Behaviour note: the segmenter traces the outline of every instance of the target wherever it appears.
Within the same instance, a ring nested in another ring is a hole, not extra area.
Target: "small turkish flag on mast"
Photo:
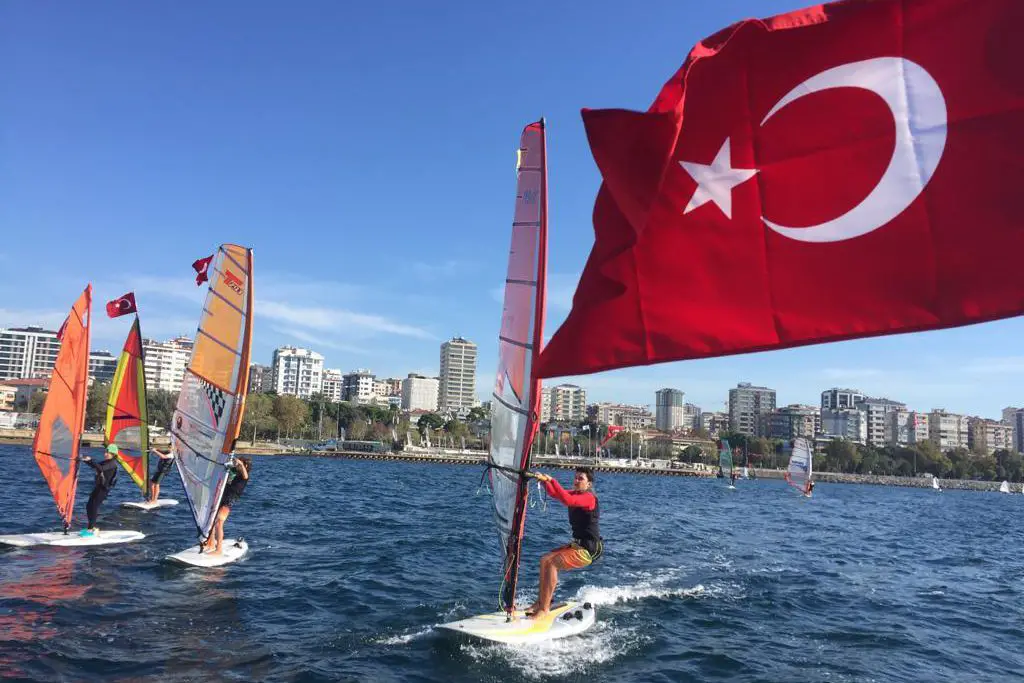
[[[539,358],[538,376],[552,377],[684,359],[717,356],[877,335],[950,327],[1024,314],[1024,211],[1021,206],[1024,171],[1024,44],[1017,36],[1024,23],[1024,3],[1019,0],[849,0],[735,25],[698,44],[646,113],[611,110],[583,112],[592,152],[604,178],[594,209],[595,243],[578,285],[571,312]]]
[[[196,285],[199,286],[204,282],[208,281],[208,269],[213,258],[212,253],[211,255],[197,260],[192,264],[193,269],[197,272],[196,280]]]
[[[129,292],[121,297],[111,301],[106,304],[106,311],[109,318],[116,318],[128,314],[137,312],[135,297],[133,292]]]

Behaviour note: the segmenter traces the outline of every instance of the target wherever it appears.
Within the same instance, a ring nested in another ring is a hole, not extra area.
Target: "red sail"
[[[143,363],[143,354],[139,320],[137,316],[125,342],[112,383],[108,400],[105,428],[105,443],[115,443],[119,448],[118,460],[135,483],[145,493],[148,488],[148,462],[149,440],[147,420],[146,390]]]

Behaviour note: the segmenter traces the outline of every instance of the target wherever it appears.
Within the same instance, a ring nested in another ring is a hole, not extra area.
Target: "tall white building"
[[[432,412],[436,411],[438,407],[439,379],[426,377],[418,374],[411,373],[402,381],[401,404],[402,409],[407,411],[424,410]]]
[[[25,327],[23,328],[0,328],[0,380],[49,377],[52,372],[61,343],[56,338],[56,332],[38,327]]]
[[[857,408],[865,413],[866,429],[866,443],[871,446],[881,448],[892,441],[892,423],[889,417],[892,413],[906,410],[906,405],[900,402],[882,398],[873,398],[865,397],[857,404]]]
[[[142,340],[147,391],[157,389],[176,393],[180,391],[185,370],[192,352],[193,342],[191,338],[182,336],[163,342],[147,339]]]
[[[342,400],[359,403],[368,403],[372,401],[376,395],[375,390],[375,376],[370,370],[364,369],[360,369],[347,373],[342,378]]]
[[[739,383],[737,387],[729,390],[729,417],[731,430],[751,436],[760,436],[758,432],[762,421],[760,416],[772,413],[776,408],[776,390],[764,387],[753,386],[749,383]]]
[[[685,403],[683,407],[683,422],[682,427],[687,430],[695,430],[701,428],[702,424],[702,409],[697,405],[690,403]]]
[[[541,422],[548,422],[552,420],[552,402],[551,387],[542,387],[541,393],[540,412],[539,418]]]
[[[291,395],[303,398],[307,398],[322,391],[324,357],[320,354],[307,349],[290,346],[284,346],[275,350],[273,355],[272,372],[273,389],[280,395]]]
[[[821,413],[818,407],[806,405],[793,404],[781,407],[772,413],[763,416],[762,432],[765,437],[790,440],[800,437],[812,439],[821,431]]]
[[[338,402],[342,400],[343,392],[343,376],[340,369],[328,369],[324,368],[322,375],[322,393],[330,402]]]
[[[928,417],[929,439],[934,444],[942,451],[969,447],[969,424],[967,416],[949,413],[941,409],[937,409],[930,412]]]
[[[581,387],[570,384],[563,384],[552,387],[550,393],[550,421],[583,421],[586,417],[586,391]]]
[[[477,344],[460,337],[456,337],[443,343],[440,348],[439,407],[441,411],[465,414],[477,403],[475,378],[477,365]]]
[[[91,380],[106,383],[112,382],[116,369],[117,363],[119,358],[114,356],[109,351],[102,350],[90,352],[88,367],[88,374]]]
[[[680,390],[671,388],[664,388],[656,391],[655,416],[655,426],[659,431],[671,432],[681,428],[684,421],[684,392]]]

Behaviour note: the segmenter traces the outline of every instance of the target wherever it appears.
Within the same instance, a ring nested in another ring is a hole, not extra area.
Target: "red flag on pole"
[[[116,299],[111,301],[106,304],[106,311],[109,318],[116,318],[128,314],[137,312],[135,297],[133,292],[129,292],[124,295]]]
[[[1024,162],[1024,45],[1018,36],[1024,23],[1024,3],[1019,0],[851,0],[736,24],[698,44],[646,113],[611,110],[583,112],[590,145],[604,180],[594,208],[595,243],[580,280],[570,314],[539,358],[538,375],[553,377],[676,360],[727,355],[868,336],[951,327],[1024,314],[1024,280],[1019,263],[1024,249]]]
[[[204,282],[208,281],[208,269],[213,257],[212,253],[211,255],[197,260],[192,264],[193,269],[197,272],[196,280],[196,285],[199,286]]]
[[[625,430],[625,426],[615,425],[608,425],[606,435],[597,448],[601,448],[618,434]]]

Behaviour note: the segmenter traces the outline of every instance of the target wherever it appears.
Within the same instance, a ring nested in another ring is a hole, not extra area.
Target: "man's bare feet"
[[[545,609],[543,610],[537,609],[527,616],[532,620],[540,620],[545,618],[550,614],[549,610]]]

